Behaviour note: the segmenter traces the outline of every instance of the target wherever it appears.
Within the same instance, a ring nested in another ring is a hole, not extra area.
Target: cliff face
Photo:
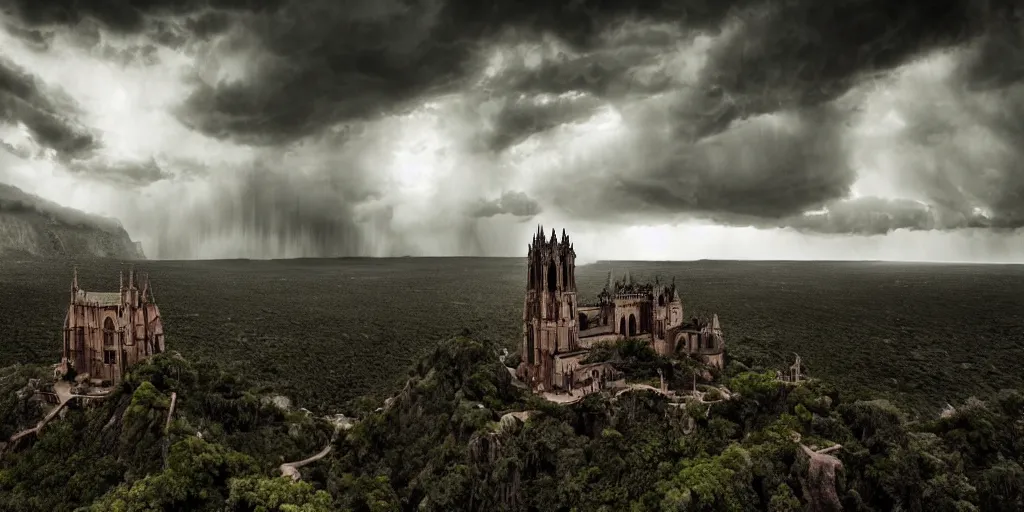
[[[0,184],[0,257],[79,258],[91,258],[144,259],[140,244],[135,243],[117,220],[92,215],[73,209],[61,206],[25,192],[13,186]]]

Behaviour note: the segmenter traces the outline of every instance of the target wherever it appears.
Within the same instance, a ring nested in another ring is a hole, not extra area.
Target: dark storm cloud
[[[489,151],[498,152],[516,144],[531,136],[575,120],[584,119],[592,115],[602,103],[593,96],[571,95],[563,95],[557,96],[545,95],[543,96],[522,96],[515,98],[495,99],[498,111],[489,124],[489,128],[481,131],[483,147]]]
[[[631,65],[651,59],[651,48],[663,49],[674,44],[671,29],[654,30],[610,43],[609,37],[625,20],[642,20],[694,29],[716,29],[730,14],[738,15],[743,31],[717,50],[702,85],[741,98],[730,119],[796,105],[817,104],[846,90],[858,74],[893,67],[920,51],[955,42],[979,31],[979,9],[966,0],[824,2],[801,0],[787,2],[647,1],[625,3],[598,1],[558,2],[478,2],[467,0],[360,0],[352,2],[317,0],[262,2],[236,0],[212,1],[98,2],[17,0],[14,11],[28,26],[76,22],[88,16],[117,31],[143,31],[170,15],[203,15],[186,23],[193,35],[224,31],[233,15],[244,21],[252,34],[238,35],[271,56],[259,61],[254,75],[243,82],[201,83],[179,113],[190,125],[211,135],[268,143],[293,140],[342,119],[373,116],[430,92],[463,84],[466,73],[474,68],[482,44],[511,32],[531,36],[553,32],[581,55],[563,62],[546,63],[529,75],[511,79],[510,87],[531,91],[558,93],[578,89],[604,96],[664,88],[670,77],[651,77],[646,83],[629,77]]]
[[[515,75],[503,78],[509,87],[526,92],[548,92],[585,91],[602,96],[616,97],[633,92],[647,93],[662,91],[672,84],[670,74],[636,80],[636,70],[674,48],[682,37],[688,37],[694,30],[725,22],[736,26],[736,31],[711,49],[707,66],[693,85],[699,93],[689,99],[694,108],[719,103],[724,95],[734,104],[728,114],[704,120],[711,125],[695,131],[706,136],[725,128],[732,120],[789,108],[814,106],[836,98],[865,76],[893,68],[926,51],[961,43],[988,31],[989,25],[1002,16],[1010,0],[994,0],[986,10],[980,3],[963,0],[893,2],[886,0],[823,2],[808,0],[795,0],[787,2],[722,2],[718,8],[699,17],[685,16],[692,12],[685,7],[672,14],[665,5],[657,18],[661,22],[674,22],[685,31],[676,35],[663,23],[647,30],[614,34],[626,26],[609,23],[600,27],[611,31],[611,37],[578,37],[579,33],[592,34],[589,30],[564,29],[577,40],[576,55],[550,59],[531,70],[513,69]]]
[[[938,0],[911,2],[893,2],[885,0],[816,2],[806,1],[775,3],[745,12],[736,19],[742,30],[711,50],[708,67],[702,75],[702,84],[708,92],[720,89],[738,103],[736,118],[798,106],[813,106],[837,98],[867,75],[891,69],[926,51],[963,42],[980,33],[984,19],[977,3],[964,0]]]
[[[840,130],[847,117],[829,104],[857,84],[934,50],[981,40],[974,66],[963,70],[965,85],[994,89],[1015,113],[1021,96],[1009,86],[1020,78],[1020,44],[1014,45],[1017,26],[996,23],[1012,14],[1012,0],[820,1],[587,1],[358,0],[350,2],[313,0],[270,2],[102,2],[17,0],[15,12],[27,30],[91,18],[118,32],[146,32],[159,43],[177,46],[216,34],[228,35],[223,47],[252,63],[245,79],[212,83],[196,78],[193,92],[176,113],[184,123],[211,136],[259,144],[283,144],[317,133],[338,122],[392,113],[431,95],[468,88],[483,68],[483,53],[493,44],[540,40],[547,33],[562,41],[567,51],[530,65],[507,65],[477,93],[500,106],[480,139],[486,150],[499,152],[539,132],[592,115],[596,105],[659,94],[668,98],[658,107],[633,116],[631,123],[642,128],[633,145],[608,158],[616,168],[602,173],[583,168],[570,178],[554,178],[546,193],[568,212],[590,218],[617,219],[688,214],[753,225],[791,224],[802,230],[865,233],[904,228],[951,227],[983,222],[1010,227],[1024,217],[1020,209],[1019,161],[1007,154],[994,186],[965,183],[964,172],[975,172],[978,162],[962,161],[966,170],[930,176],[931,211],[908,204],[858,200],[844,202],[856,177],[849,165]],[[314,240],[337,229],[347,241],[354,236],[346,219],[327,222],[309,209],[275,218],[236,205],[221,213],[249,229],[290,233],[303,221]],[[705,65],[695,67],[690,78],[666,58],[702,33],[714,38]],[[972,117],[1009,140],[1020,136],[1020,117],[1002,117],[987,110]],[[260,187],[276,185],[258,177],[240,192],[257,196],[255,203],[289,208]],[[801,212],[830,206],[828,216],[804,218]],[[971,208],[983,201],[994,213],[980,217]],[[945,133],[933,123],[928,133]]]
[[[54,150],[63,158],[77,158],[85,155],[98,146],[98,141],[73,118],[79,113],[79,109],[72,99],[60,91],[47,86],[23,69],[0,56],[0,122],[5,122],[10,124],[23,123],[30,132],[37,143]]]
[[[1021,32],[1000,27],[1009,3],[989,2],[988,6],[964,1],[918,2],[809,2],[765,3],[733,14],[720,41],[711,46],[707,64],[692,83],[675,82],[670,75],[648,74],[638,88],[641,94],[677,90],[678,100],[663,112],[648,112],[633,124],[666,126],[673,137],[643,137],[630,149],[633,156],[615,164],[625,169],[589,178],[581,168],[577,178],[558,185],[553,193],[571,213],[631,222],[650,214],[669,216],[684,214],[708,217],[727,223],[759,226],[789,224],[806,231],[870,234],[898,229],[949,229],[970,226],[1013,226],[1016,213],[999,215],[997,206],[1024,205],[1016,179],[997,179],[1007,197],[990,197],[988,203],[998,214],[990,219],[971,210],[939,203],[925,207],[879,200],[844,200],[857,176],[848,164],[840,128],[846,117],[825,106],[868,78],[911,61],[929,51],[982,39],[989,61],[1004,63],[999,74],[1004,83],[1015,81],[1021,71]],[[638,37],[621,54],[601,40],[571,56],[555,58],[531,69],[506,68],[513,75],[502,79],[518,91],[553,93],[582,90],[614,101],[638,90],[629,79],[674,48],[668,39]],[[797,113],[797,130],[781,129],[756,117],[779,111]],[[1019,117],[1006,117],[1000,131],[1020,129]],[[831,205],[830,214],[804,217],[799,213]],[[998,120],[974,118],[990,127]],[[1005,173],[1024,177],[1018,169]],[[1006,161],[1003,169],[1020,165]]]
[[[481,201],[472,212],[472,216],[477,217],[491,217],[504,214],[518,217],[529,218],[534,216],[540,213],[541,209],[538,203],[521,191],[511,191],[503,193],[499,198],[488,201]]]
[[[465,74],[474,68],[481,44],[510,28],[537,34],[551,30],[572,44],[585,45],[624,16],[684,18],[689,24],[706,24],[721,18],[729,5],[723,2],[692,2],[682,7],[649,0],[625,4],[601,1],[557,2],[479,2],[467,0],[360,0],[349,2],[314,0],[266,2],[236,0],[208,1],[95,2],[12,0],[8,10],[29,28],[57,24],[73,25],[87,18],[117,32],[148,32],[164,44],[184,44],[185,38],[220,33],[232,25],[230,17],[244,22],[252,33],[238,35],[240,44],[250,41],[271,56],[258,63],[256,73],[243,83],[200,83],[179,114],[187,124],[214,136],[261,143],[275,143],[294,140],[340,120],[373,116],[434,90],[446,90],[464,82]],[[190,16],[185,24],[168,22],[171,17]]]
[[[913,157],[905,163],[909,184],[926,195],[931,203],[958,227],[961,218],[969,224],[1001,229],[1024,228],[1024,147],[1020,142],[1024,137],[1024,32],[1024,5],[1013,11],[1002,11],[989,32],[965,50],[942,98],[916,93],[901,101],[906,115],[908,145],[903,151]]]
[[[603,162],[609,172],[588,176],[589,162],[584,162],[576,174],[551,180],[545,192],[563,208],[575,215],[591,219],[632,222],[653,216],[672,218],[682,214],[714,218],[732,223],[785,218],[819,207],[847,194],[856,175],[846,162],[841,138],[836,135],[835,109],[821,108],[776,116],[748,120],[727,131],[694,142],[680,141],[654,124],[648,132],[642,131],[621,147],[595,148],[594,161]],[[653,107],[640,118],[651,119],[665,109]]]
[[[1017,83],[1024,79],[1024,23],[1024,5],[1017,12],[1007,13],[995,21],[991,30],[980,40],[961,70],[962,77],[972,90],[983,90],[1006,87]]]
[[[108,29],[121,33],[139,32],[147,28],[147,22],[154,17],[181,15],[206,12],[210,10],[240,11],[253,12],[272,11],[283,3],[275,0],[148,0],[144,1],[126,0],[6,0],[0,4],[0,11],[15,16],[30,27],[43,27],[51,25],[75,25],[85,20],[94,19]]]
[[[599,39],[596,46],[577,54],[561,54],[532,66],[525,66],[522,61],[529,57],[529,47],[510,51],[507,57],[510,61],[520,61],[518,66],[511,66],[490,85],[521,94],[559,94],[567,92],[583,92],[604,97],[619,97],[631,94],[649,94],[665,91],[674,83],[670,71],[662,69],[650,76],[643,76],[636,71],[642,67],[656,62],[685,36],[667,26],[657,26],[651,27],[635,24],[625,33]]]

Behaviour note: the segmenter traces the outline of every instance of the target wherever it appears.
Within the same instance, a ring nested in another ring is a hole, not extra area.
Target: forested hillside
[[[116,394],[92,407],[73,407],[25,446],[10,447],[0,461],[0,508],[22,511],[279,510],[283,511],[498,510],[765,510],[842,509],[849,510],[1020,510],[1024,505],[1024,424],[1024,394],[1013,390],[974,399],[930,421],[909,422],[899,409],[882,400],[852,400],[819,379],[794,387],[775,380],[773,371],[738,353],[717,380],[731,391],[731,400],[675,408],[653,391],[592,396],[573,406],[557,406],[523,393],[497,358],[498,346],[457,336],[441,343],[409,371],[408,385],[386,405],[367,400],[354,412],[359,421],[333,438],[336,425],[275,403],[270,391],[210,365],[196,364],[166,353],[136,367]],[[2,370],[2,437],[36,423],[43,410],[22,391],[30,379],[47,377],[41,369],[19,365]],[[616,357],[631,379],[645,380],[660,367],[674,386],[689,378],[681,365],[624,343]],[[302,468],[299,482],[280,477],[279,465],[316,454],[330,442],[329,455]],[[176,393],[176,407],[169,430],[164,430],[172,393]]]

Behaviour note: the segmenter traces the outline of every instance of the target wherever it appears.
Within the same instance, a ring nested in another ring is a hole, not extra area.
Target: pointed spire
[[[123,294],[124,288],[124,281],[123,264],[121,270],[119,270],[119,293]]]
[[[72,289],[73,291],[77,291],[79,289],[78,278],[77,266],[76,264],[73,268],[73,278]]]
[[[716,312],[713,316],[712,323],[712,329],[713,331],[717,331],[721,329],[718,316]]]
[[[135,288],[135,274],[134,265],[133,265],[129,267],[129,277],[128,288],[130,289]]]
[[[606,288],[610,291],[614,290],[614,283],[613,272],[609,270],[607,278]]]
[[[556,231],[553,227],[550,242],[553,245],[557,243],[557,240]]]

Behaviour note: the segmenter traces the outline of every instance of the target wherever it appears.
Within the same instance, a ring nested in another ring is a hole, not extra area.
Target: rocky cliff
[[[13,186],[0,184],[0,258],[19,257],[62,258],[91,258],[145,259],[140,245],[132,241],[129,235],[117,220],[92,215],[56,204],[25,192]]]

